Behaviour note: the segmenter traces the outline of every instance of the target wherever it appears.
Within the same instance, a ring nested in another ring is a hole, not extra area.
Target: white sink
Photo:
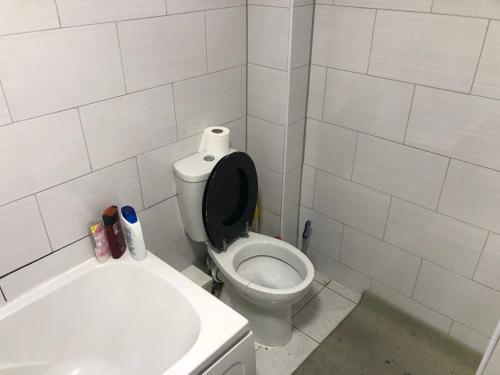
[[[242,342],[251,342],[248,321],[150,253],[147,259],[138,263],[126,255],[118,260],[110,260],[103,264],[90,260],[37,288],[0,309],[0,375],[57,375],[76,374],[80,375],[193,374],[203,373],[212,365]],[[252,374],[253,345],[245,344],[249,350],[237,350],[246,358],[235,358],[234,363],[247,363],[246,374]],[[223,373],[224,369],[209,373]]]

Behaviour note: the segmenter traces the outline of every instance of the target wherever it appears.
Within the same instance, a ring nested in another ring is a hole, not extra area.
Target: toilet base
[[[225,282],[221,292],[220,299],[242,315],[249,321],[250,328],[254,335],[254,339],[256,343],[262,346],[273,348],[282,346],[289,342],[292,335],[291,306],[283,308],[272,309],[268,309],[252,303],[247,300],[234,290],[230,284]]]

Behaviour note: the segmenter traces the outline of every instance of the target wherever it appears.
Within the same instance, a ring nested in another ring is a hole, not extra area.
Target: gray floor
[[[412,318],[369,293],[365,293],[360,303],[345,319],[307,358],[293,374],[299,375],[322,374],[349,375],[473,375],[480,361],[481,356],[445,335]]]

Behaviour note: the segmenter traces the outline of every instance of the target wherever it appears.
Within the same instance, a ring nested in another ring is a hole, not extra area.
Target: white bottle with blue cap
[[[136,212],[133,207],[129,206],[123,206],[120,211],[121,211],[122,226],[126,241],[129,249],[133,258],[138,261],[144,260],[147,256],[147,252],[143,236],[141,225],[139,220],[138,220]]]

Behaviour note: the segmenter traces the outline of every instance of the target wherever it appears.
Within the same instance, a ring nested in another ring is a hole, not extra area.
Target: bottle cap
[[[132,224],[137,222],[137,216],[135,211],[133,207],[129,206],[124,206],[121,208],[121,212],[123,217],[127,222],[132,223]]]

